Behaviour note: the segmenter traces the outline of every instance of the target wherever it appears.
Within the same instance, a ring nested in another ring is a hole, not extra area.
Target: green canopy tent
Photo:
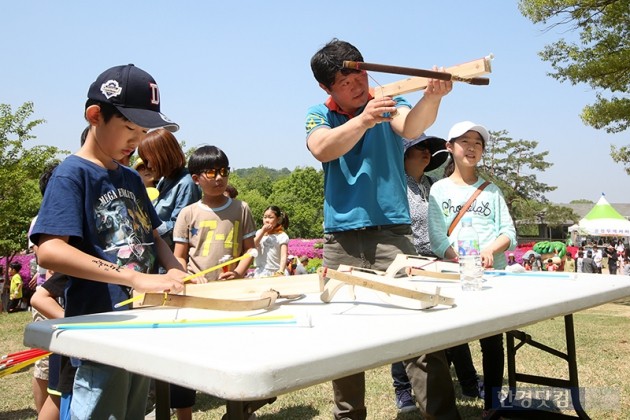
[[[578,225],[580,232],[584,232],[591,236],[613,236],[617,237],[622,236],[630,236],[630,221],[623,217],[605,198],[603,193],[600,199],[584,218],[580,220]]]

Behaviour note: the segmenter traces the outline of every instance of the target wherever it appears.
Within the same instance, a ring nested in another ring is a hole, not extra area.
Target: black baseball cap
[[[153,77],[148,73],[132,64],[113,67],[101,73],[91,85],[88,92],[88,98],[96,101],[108,103],[116,107],[122,115],[135,124],[149,129],[164,128],[174,133],[180,127],[160,112],[160,96],[158,86]]]

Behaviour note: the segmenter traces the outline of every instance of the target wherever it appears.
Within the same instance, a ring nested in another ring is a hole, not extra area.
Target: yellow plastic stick
[[[250,250],[241,256],[214,266],[207,269],[191,275],[186,277],[181,281],[184,283],[193,279],[204,275],[208,273],[229,265],[239,261],[249,256],[256,257],[252,251],[256,250]],[[144,298],[144,292],[131,298],[118,303],[114,305],[114,308],[118,308],[129,304]]]
[[[23,368],[28,366],[43,358],[48,356],[51,353],[46,353],[41,355],[40,355],[31,359],[24,361],[6,369],[0,370],[0,378],[1,378],[8,375],[20,370]]]

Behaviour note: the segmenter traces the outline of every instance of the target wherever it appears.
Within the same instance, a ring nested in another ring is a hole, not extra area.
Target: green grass
[[[630,323],[630,300],[605,305],[575,314],[575,328],[580,386],[589,390],[603,390],[619,400],[610,406],[585,407],[592,419],[626,419],[630,410],[630,345],[628,335]],[[277,401],[258,410],[258,417],[262,420],[306,419],[331,419],[332,391],[330,383],[326,383],[277,397]],[[0,420],[36,419],[31,393],[32,368],[0,379]],[[389,365],[366,372],[368,419],[392,419],[403,420],[418,419],[418,414],[399,415],[395,410]],[[524,373],[567,378],[566,362],[526,346],[517,353],[517,370]],[[25,325],[30,321],[30,313],[22,312],[9,315],[5,313],[0,314],[0,355],[23,350],[22,338]],[[563,318],[556,318],[522,329],[536,340],[561,351],[565,351]],[[224,401],[207,395],[198,394],[194,420],[218,420],[225,412]],[[463,419],[480,419],[483,402],[457,399],[458,407]],[[481,373],[480,352],[478,342],[472,342],[471,348],[477,370]],[[460,390],[455,380],[456,395],[460,396]]]

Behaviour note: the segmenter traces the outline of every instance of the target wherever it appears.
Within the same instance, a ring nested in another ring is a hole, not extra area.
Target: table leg
[[[521,331],[515,330],[506,333],[506,344],[508,375],[508,384],[510,391],[510,395],[515,395],[516,383],[521,382],[537,385],[569,389],[571,396],[571,401],[578,418],[583,419],[590,419],[581,404],[580,398],[574,330],[573,314],[569,314],[564,317],[565,325],[565,337],[567,352],[564,353],[533,340],[531,336]],[[569,379],[552,378],[535,375],[530,375],[517,372],[515,361],[517,350],[526,344],[528,344],[540,350],[560,358],[566,360],[568,367]],[[557,414],[554,418],[574,418],[576,417]],[[515,346],[515,338],[521,341]]]
[[[170,420],[171,416],[170,411],[170,396],[169,383],[157,380],[155,380],[156,404],[156,420]]]

